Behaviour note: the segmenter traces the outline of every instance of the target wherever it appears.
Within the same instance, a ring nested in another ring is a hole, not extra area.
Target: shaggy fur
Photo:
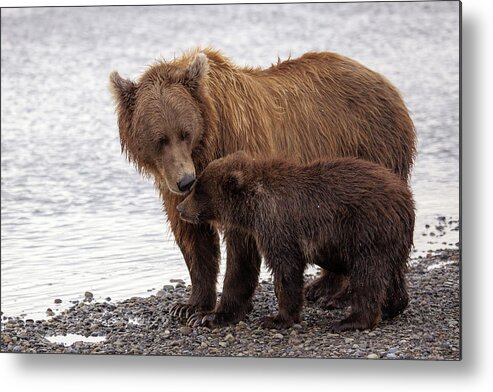
[[[307,263],[316,264],[336,275],[347,277],[351,294],[351,314],[333,326],[334,330],[374,328],[384,314],[391,318],[403,311],[409,302],[404,276],[413,240],[414,218],[414,205],[412,195],[405,182],[385,168],[373,163],[352,158],[341,158],[333,160],[319,160],[306,165],[300,165],[284,160],[253,160],[240,152],[213,162],[203,171],[192,192],[177,208],[182,219],[192,223],[210,223],[227,232],[234,229],[254,238],[260,253],[273,274],[275,291],[279,304],[279,314],[264,319],[264,326],[270,328],[286,328],[299,321],[302,304],[303,274]],[[197,314],[193,319],[199,324],[215,326],[216,318]],[[251,287],[244,287],[250,279],[236,281],[235,296],[248,292]],[[229,260],[233,265],[242,261]]]
[[[194,178],[213,160],[241,149],[259,157],[288,156],[304,164],[316,158],[350,156],[361,157],[388,167],[407,181],[415,153],[415,130],[406,108],[398,92],[385,78],[354,61],[333,53],[307,53],[298,59],[281,62],[266,69],[237,67],[215,50],[206,49],[202,51],[195,50],[169,62],[161,61],[147,69],[137,82],[123,79],[114,71],[110,77],[110,87],[116,102],[122,149],[142,174],[153,177],[163,199],[170,225],[187,264],[192,279],[192,292],[188,304],[178,304],[171,313],[186,316],[197,310],[212,310],[216,303],[216,282],[220,252],[217,231],[207,224],[193,226],[180,220],[175,209],[189,189]],[[232,230],[225,233],[228,257],[235,262],[228,262],[222,298],[216,309],[221,318],[239,320],[246,314],[257,279],[251,271],[258,273],[261,260],[253,238]],[[312,284],[312,297],[331,297],[331,286],[341,290],[345,284],[328,276]],[[237,297],[227,294],[243,279],[250,279],[244,292]]]

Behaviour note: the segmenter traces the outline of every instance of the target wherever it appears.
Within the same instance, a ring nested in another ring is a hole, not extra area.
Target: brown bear
[[[308,53],[297,59],[284,61],[265,69],[236,66],[218,52],[210,49],[197,49],[169,62],[160,61],[148,68],[137,82],[124,79],[115,72],[110,75],[110,86],[116,102],[121,145],[123,150],[141,173],[153,177],[161,195],[174,236],[182,252],[191,276],[192,290],[188,304],[176,304],[171,311],[173,315],[189,315],[196,311],[216,309],[217,321],[241,321],[249,308],[261,260],[254,239],[232,229],[225,234],[228,261],[223,288],[223,293],[233,292],[237,295],[223,295],[216,308],[216,282],[220,257],[219,238],[217,231],[207,224],[192,225],[179,219],[176,208],[193,184],[197,175],[213,160],[239,150],[244,150],[259,157],[270,157],[283,154],[305,164],[313,159],[351,156],[363,158],[387,167],[407,181],[415,153],[415,130],[399,92],[381,75],[352,60],[334,53]],[[330,299],[345,286],[345,280],[325,270],[323,276],[311,285],[311,297]],[[248,279],[241,294],[235,288],[238,282]]]
[[[392,317],[402,312],[408,303],[405,279],[408,257],[413,244],[414,204],[411,192],[404,181],[389,170],[377,164],[352,158],[340,158],[332,160],[321,160],[301,165],[282,159],[254,160],[239,152],[213,162],[199,176],[189,196],[177,206],[181,218],[193,224],[209,223],[225,231],[234,229],[254,238],[260,252],[274,277],[275,294],[280,305],[277,316],[264,318],[263,325],[268,328],[286,328],[299,321],[302,304],[303,277],[306,264],[315,264],[335,274],[347,277],[349,282],[351,312],[349,316],[333,325],[333,331],[374,328],[383,315]],[[215,326],[216,318],[205,314],[197,313],[189,319],[201,325]],[[240,294],[250,279],[236,281],[236,289]],[[232,263],[241,261],[227,260]]]

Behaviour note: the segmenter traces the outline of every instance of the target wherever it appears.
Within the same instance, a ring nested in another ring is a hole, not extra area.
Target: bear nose
[[[190,190],[195,181],[195,176],[187,174],[177,183],[178,188],[181,192],[185,192]]]

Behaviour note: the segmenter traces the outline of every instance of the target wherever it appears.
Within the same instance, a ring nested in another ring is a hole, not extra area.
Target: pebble
[[[248,326],[244,321],[240,321],[236,326],[236,329],[247,329],[248,327]]]
[[[93,353],[161,355],[206,355],[264,357],[281,357],[435,359],[456,360],[460,358],[459,321],[460,300],[459,291],[459,250],[442,250],[437,252],[431,250],[428,258],[414,256],[407,277],[409,283],[410,305],[403,314],[392,320],[386,320],[370,331],[345,331],[338,334],[331,333],[330,326],[345,315],[343,310],[326,311],[315,304],[307,303],[303,306],[302,321],[285,331],[264,329],[261,325],[261,318],[274,313],[278,306],[271,283],[260,284],[253,300],[253,309],[245,320],[234,326],[210,329],[202,327],[192,328],[184,325],[182,320],[171,317],[168,310],[172,303],[187,301],[190,288],[166,290],[166,296],[162,298],[153,295],[143,298],[136,297],[116,302],[82,302],[49,318],[35,321],[3,316],[1,337],[3,351],[13,352],[15,347],[22,352],[54,353],[75,352],[86,354]],[[106,340],[99,343],[76,343],[68,347],[48,341],[43,337],[70,334],[106,336]],[[439,268],[428,270],[427,266],[434,265],[446,256],[449,261]]]
[[[58,298],[53,301],[55,302],[53,303],[58,304],[62,303],[62,300]]]
[[[187,335],[191,334],[193,330],[192,329],[191,327],[187,326],[182,326],[184,327],[180,327],[179,332],[182,334]]]

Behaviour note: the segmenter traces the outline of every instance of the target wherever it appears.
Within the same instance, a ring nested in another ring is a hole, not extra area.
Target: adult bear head
[[[204,130],[204,123],[198,98],[202,82],[208,71],[208,59],[204,53],[197,53],[187,64],[174,62],[170,63],[161,62],[149,68],[137,82],[124,79],[115,71],[110,74],[110,89],[116,103],[122,152],[126,153],[130,161],[134,162],[139,171],[147,175],[153,175],[161,189],[164,185],[173,193],[182,195],[188,193],[196,178],[196,170],[193,159],[194,150],[199,146]]]

